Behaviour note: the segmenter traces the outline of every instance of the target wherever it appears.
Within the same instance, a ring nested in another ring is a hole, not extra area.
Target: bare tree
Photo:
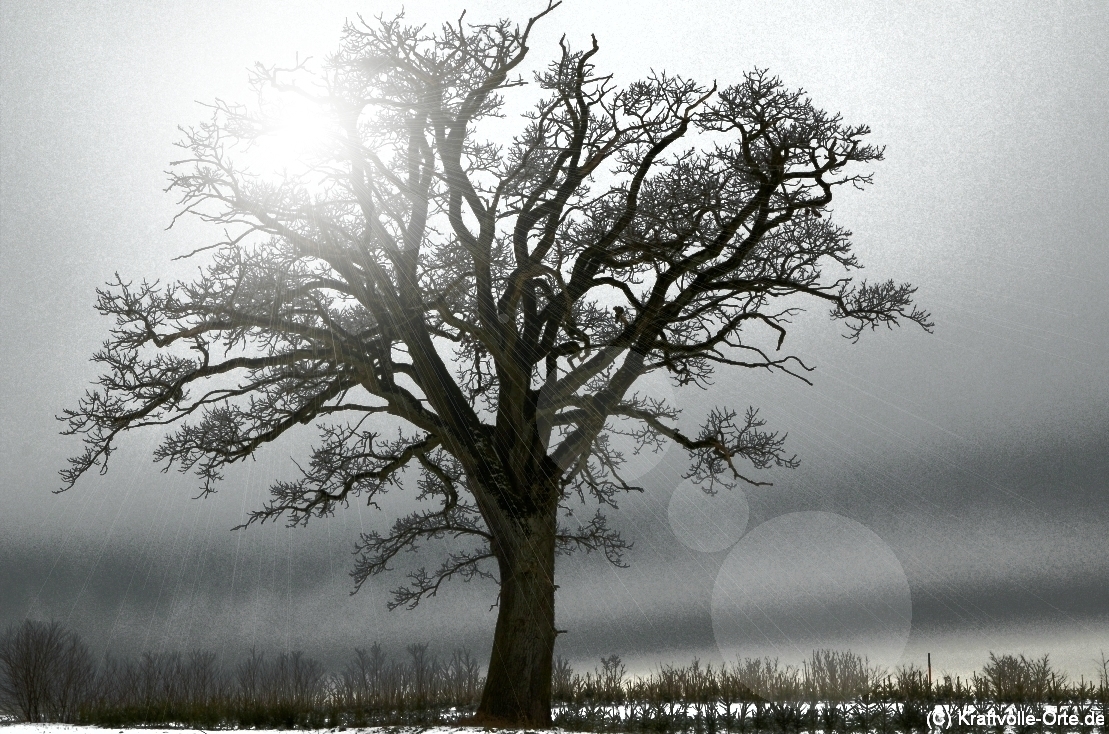
[[[718,407],[690,428],[674,406],[637,390],[638,378],[661,370],[678,386],[707,386],[718,368],[753,368],[805,378],[806,364],[781,351],[791,319],[808,300],[824,306],[854,340],[865,330],[909,320],[930,329],[929,316],[913,306],[911,285],[857,280],[849,232],[831,221],[830,206],[836,188],[870,183],[865,165],[882,159],[865,126],[847,124],[760,69],[723,89],[659,72],[623,87],[595,69],[598,41],[579,51],[562,41],[555,59],[533,77],[538,99],[513,137],[484,140],[480,131],[506,112],[506,95],[526,93],[521,71],[533,27],[557,2],[524,24],[447,24],[435,35],[395,18],[346,25],[340,50],[318,67],[256,67],[257,107],[215,102],[210,121],[184,131],[185,158],[173,163],[169,188],[181,196],[182,212],[220,227],[224,237],[193,252],[211,259],[193,282],[132,284],[119,277],[99,294],[98,309],[117,323],[95,360],[105,369],[98,386],[61,417],[87,445],[62,474],[66,489],[94,466],[104,471],[119,434],[143,426],[172,426],[155,458],[199,477],[203,495],[212,491],[226,468],[298,425],[318,421],[321,440],[293,479],[272,484],[272,499],[249,522],[285,517],[295,526],[357,498],[371,505],[411,467],[419,471],[419,498],[434,505],[396,520],[390,533],[362,535],[353,575],[356,586],[386,569],[398,554],[429,538],[467,539],[434,568],[418,570],[394,594],[393,604],[413,607],[452,577],[498,580],[498,618],[480,716],[541,726],[550,720],[556,554],[584,548],[620,564],[627,544],[602,513],[633,487],[620,476],[624,457],[610,438],[622,430],[647,450],[673,441],[692,457],[688,476],[710,492],[737,482],[764,484],[746,468],[794,467],[796,460],[752,408]],[[313,162],[274,178],[256,174],[242,151],[263,142],[273,127],[266,110],[279,95],[299,100],[331,121]],[[370,428],[380,415],[398,422],[391,435]]]
[[[95,666],[88,648],[76,634],[66,630],[57,622],[46,623],[29,620],[9,627],[0,638],[0,711],[7,711],[28,722],[73,721],[80,705],[86,697],[95,678]]]

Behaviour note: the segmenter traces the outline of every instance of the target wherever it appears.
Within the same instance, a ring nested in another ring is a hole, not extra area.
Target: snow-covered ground
[[[183,734],[183,732],[207,732],[211,731],[190,727],[168,728],[116,729],[64,724],[0,724],[0,731],[4,734],[105,734],[111,732],[135,732],[139,734]],[[437,726],[435,727],[381,727],[349,728],[344,730],[344,734],[477,734],[489,730],[473,727],[459,727]],[[298,734],[338,734],[339,729],[322,729],[320,730],[296,730]],[[507,734],[542,731],[561,732],[561,730],[522,730],[496,730]],[[278,730],[250,730],[260,734],[278,734]],[[290,730],[282,730],[280,734],[291,734]]]

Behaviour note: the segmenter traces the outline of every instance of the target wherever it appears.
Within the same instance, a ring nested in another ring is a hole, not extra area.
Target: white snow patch
[[[349,727],[343,730],[337,728],[312,730],[272,730],[250,729],[241,731],[251,731],[257,734],[336,734],[347,734],[478,734],[482,732],[496,732],[500,734],[529,734],[535,732],[548,732],[552,734],[566,734],[563,730],[555,729],[546,730],[528,729],[492,729],[477,727],[458,727],[446,726],[424,727],[369,727],[359,728]],[[217,731],[240,731],[232,729],[226,730],[210,730],[184,726],[172,728],[111,728],[63,724],[12,724],[0,722],[0,731],[4,734],[110,734],[114,732],[121,734],[181,734],[185,732],[200,732],[207,734]]]

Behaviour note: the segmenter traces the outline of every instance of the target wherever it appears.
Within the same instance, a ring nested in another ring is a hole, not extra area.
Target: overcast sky
[[[738,654],[790,654],[808,646],[848,644],[887,666],[932,659],[938,670],[965,671],[980,666],[989,652],[1049,653],[1075,675],[1092,673],[1099,649],[1109,654],[1109,191],[1109,6],[1101,2],[1041,3],[885,3],[567,2],[540,25],[530,48],[535,65],[553,56],[562,33],[579,47],[598,35],[597,65],[626,83],[657,69],[727,86],[756,65],[809,92],[817,105],[870,125],[886,152],[872,187],[836,202],[836,220],[851,229],[869,276],[912,281],[937,324],[933,336],[911,328],[872,333],[852,347],[820,310],[799,322],[787,343],[817,369],[812,387],[763,374],[721,375],[711,393],[677,392],[676,403],[695,416],[718,402],[759,406],[773,427],[787,430],[802,467],[773,474],[774,485],[703,502],[681,487],[682,458],[670,451],[643,465],[646,493],[623,503],[620,524],[635,545],[625,570],[586,556],[559,565],[559,651],[582,666],[615,652],[642,669],[658,662],[733,659]],[[116,272],[133,279],[188,273],[171,259],[218,234],[192,225],[165,231],[176,202],[162,191],[178,127],[205,117],[196,101],[247,99],[246,67],[331,51],[346,17],[397,12],[399,5],[344,2],[3,2],[0,53],[0,239],[0,624],[56,617],[82,632],[97,649],[302,649],[332,662],[376,638],[393,650],[424,640],[442,654],[461,644],[485,656],[493,629],[492,586],[451,587],[413,613],[384,610],[396,577],[380,577],[350,597],[350,551],[359,529],[385,526],[388,516],[358,507],[299,531],[270,526],[227,532],[263,498],[269,480],[287,475],[303,441],[270,447],[230,477],[216,497],[196,502],[192,478],[161,474],[149,459],[158,434],[128,435],[109,475],[89,477],[67,494],[53,495],[65,457],[78,451],[53,417],[76,402],[96,373],[88,359],[110,326],[93,311],[94,290]],[[412,21],[524,17],[528,3],[407,2]]]

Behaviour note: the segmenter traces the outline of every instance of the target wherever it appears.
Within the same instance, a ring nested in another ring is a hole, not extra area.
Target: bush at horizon
[[[29,621],[10,626],[0,638],[0,717],[33,723],[56,722],[117,726],[173,724],[221,728],[326,728],[375,725],[458,724],[474,713],[481,696],[484,667],[467,650],[456,650],[444,664],[424,643],[406,646],[407,660],[390,659],[379,643],[357,649],[342,671],[328,673],[319,662],[299,651],[269,655],[253,649],[234,667],[221,664],[214,653],[204,651],[147,653],[131,660],[108,654],[98,666],[81,638],[59,624]],[[849,651],[816,650],[802,666],[781,665],[776,659],[748,659],[717,667],[694,660],[690,666],[661,665],[647,676],[629,676],[618,654],[604,657],[593,671],[577,673],[566,658],[556,658],[553,677],[554,723],[576,730],[742,731],[824,730],[903,731],[924,727],[926,710],[937,703],[1074,704],[1109,713],[1109,662],[1102,653],[1100,681],[1075,681],[1051,666],[1049,659],[991,653],[982,670],[966,680],[944,676],[930,680],[918,666],[907,665],[888,673]]]

